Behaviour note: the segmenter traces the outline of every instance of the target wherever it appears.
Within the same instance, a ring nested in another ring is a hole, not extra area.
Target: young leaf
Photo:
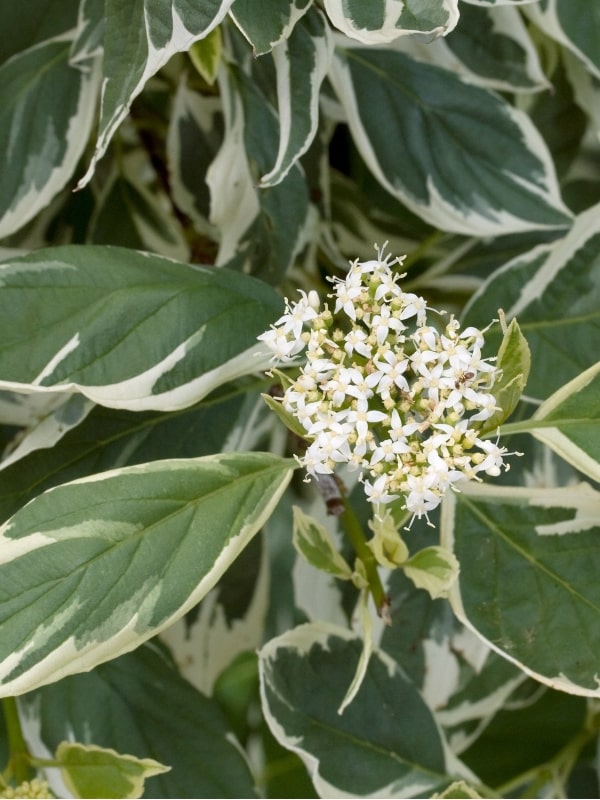
[[[300,626],[269,642],[260,652],[259,659],[263,711],[273,734],[284,747],[297,753],[309,768],[316,789],[321,797],[343,796],[362,797],[382,796],[412,798],[443,790],[451,781],[446,775],[447,768],[443,741],[432,714],[416,688],[394,662],[381,651],[373,651],[361,686],[353,701],[341,716],[336,712],[346,687],[350,684],[363,646],[359,639],[346,630],[322,623]]]
[[[600,483],[600,361],[560,389],[539,407],[530,421],[528,429],[535,437],[549,446],[563,458],[592,479]]]
[[[4,344],[0,354],[0,387],[29,392],[78,391],[96,402],[115,408],[171,410],[193,405],[221,384],[269,365],[266,352],[259,357],[255,337],[264,329],[266,320],[275,318],[281,307],[281,299],[272,289],[248,276],[210,267],[192,267],[156,256],[113,247],[91,246],[69,246],[38,251],[0,266],[0,335]]]
[[[296,463],[263,453],[234,453],[195,459],[159,461],[102,473],[58,487],[39,496],[15,514],[0,530],[2,544],[0,570],[0,674],[2,695],[19,694],[128,652],[179,618],[203,598],[270,515],[290,478]]]
[[[598,329],[600,322],[600,272],[599,265],[600,229],[600,206],[596,205],[579,215],[568,234],[552,244],[542,245],[513,259],[491,276],[473,298],[464,311],[464,323],[485,326],[497,313],[498,308],[502,308],[508,319],[516,317],[530,347],[532,367],[527,386],[527,395],[539,399],[544,399],[597,361],[600,344]],[[498,331],[492,328],[485,337],[491,354],[497,351],[500,344]]]
[[[216,27],[206,37],[194,43],[189,51],[190,58],[196,69],[202,78],[211,86],[215,83],[222,55],[222,40],[221,27]]]
[[[130,755],[122,755],[113,750],[96,746],[64,741],[57,748],[56,759],[60,764],[61,775],[68,789],[78,798],[140,798],[144,792],[144,783],[147,778],[169,771],[170,767],[148,758],[140,759]]]
[[[464,485],[460,494],[449,492],[443,502],[441,529],[443,545],[453,550],[461,565],[459,580],[450,591],[450,602],[459,619],[492,647],[537,680],[560,690],[587,696],[600,696],[598,681],[598,662],[600,658],[600,642],[597,632],[600,621],[600,585],[596,579],[600,566],[600,551],[597,545],[600,528],[600,494],[586,484],[575,487],[540,489]]]
[[[339,579],[348,580],[352,579],[352,570],[333,543],[327,529],[316,520],[306,514],[297,506],[293,506],[293,544],[296,549],[311,565],[332,575]]]
[[[501,371],[500,378],[494,385],[493,391],[499,409],[489,418],[485,421],[480,429],[480,435],[486,432],[495,431],[513,412],[522,396],[529,374],[531,362],[531,357],[528,344],[520,329],[516,319],[512,319],[503,337],[498,354],[496,365]]]
[[[426,33],[434,36],[445,35],[455,28],[459,18],[458,4],[457,0],[426,0],[418,4],[393,0],[370,0],[369,4],[361,0],[325,0],[325,9],[334,26],[348,36],[365,44],[382,44],[391,42],[399,37],[417,33]]]
[[[372,173],[387,190],[429,223],[445,230],[478,236],[566,226],[572,218],[561,199],[552,161],[543,140],[526,115],[511,106],[500,97],[479,87],[467,84],[446,70],[430,64],[420,63],[402,53],[390,50],[357,48],[337,51],[329,77],[344,108],[354,142]],[[398,156],[399,141],[407,148],[403,158]]]
[[[72,177],[87,141],[93,123],[99,82],[97,69],[83,71],[68,65],[70,41],[63,37],[43,42],[14,56],[0,67],[0,239],[20,229],[53,199]]]
[[[268,407],[292,433],[304,439],[306,436],[306,430],[298,421],[296,417],[286,410],[280,401],[268,394],[264,393],[261,396]]]
[[[447,597],[448,593],[458,577],[460,567],[456,557],[448,549],[437,546],[431,546],[419,550],[402,565],[402,569],[418,588],[427,590],[432,598]]]

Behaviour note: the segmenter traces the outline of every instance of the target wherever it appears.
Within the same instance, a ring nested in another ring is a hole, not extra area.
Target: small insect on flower
[[[471,380],[475,377],[475,373],[471,372],[462,372],[458,377],[455,383],[455,387],[458,391],[459,387]]]

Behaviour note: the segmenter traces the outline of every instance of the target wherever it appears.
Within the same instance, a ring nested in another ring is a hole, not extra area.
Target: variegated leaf
[[[561,388],[539,407],[530,421],[528,429],[535,437],[546,444],[567,461],[593,480],[600,482],[600,361],[579,376]]]
[[[122,158],[120,167],[126,174],[114,174],[106,180],[105,190],[102,199],[98,203],[90,224],[89,241],[93,244],[107,244],[141,250],[147,250],[153,253],[186,262],[189,255],[189,248],[180,225],[172,212],[167,198],[163,192],[155,186],[152,192],[132,176],[146,167],[151,175],[148,162],[135,163],[132,169],[128,164],[128,159]]]
[[[434,717],[415,686],[393,660],[381,651],[373,651],[360,688],[352,702],[341,715],[336,711],[346,688],[350,684],[363,647],[361,640],[345,629],[323,623],[312,623],[295,628],[265,645],[259,655],[263,712],[272,732],[282,745],[300,756],[309,770],[317,792],[322,797],[429,797],[451,782],[448,773],[469,777],[468,771],[455,762],[451,764]]]
[[[492,275],[475,295],[464,311],[465,323],[485,326],[501,307],[509,320],[516,317],[531,349],[531,367],[526,394],[537,399],[544,399],[595,363],[600,351],[600,206],[596,205],[578,216],[567,235],[552,244],[541,245],[511,261]],[[498,351],[501,333],[493,328],[485,337],[492,354]]]
[[[148,758],[140,759],[128,754],[121,754],[110,748],[102,748],[92,744],[83,744],[75,742],[63,741],[58,746],[55,756],[65,784],[74,797],[86,798],[102,797],[140,798],[144,793],[144,784],[146,779],[170,771],[171,767]]]
[[[19,694],[71,674],[86,670],[133,649],[174,622],[199,602],[213,586],[270,515],[291,476],[296,463],[267,454],[239,453],[195,459],[158,461],[99,474],[49,490],[18,511],[0,530],[1,547],[0,580],[0,679],[2,696]]]
[[[426,54],[431,47],[431,56],[435,63],[450,69],[475,84],[500,91],[519,92],[534,92],[549,88],[550,84],[543,71],[536,48],[517,8],[507,5],[485,8],[462,5],[460,23],[451,35],[430,44],[420,44],[419,54]]]
[[[217,701],[198,692],[183,678],[167,649],[154,638],[132,652],[99,666],[91,671],[70,676],[19,698],[19,709],[27,742],[35,756],[51,758],[60,742],[67,740],[91,743],[141,757],[150,757],[173,768],[171,772],[152,779],[146,787],[145,798],[240,797],[249,798],[257,796],[245,755]],[[65,787],[58,783],[56,771],[48,774],[55,797],[68,797]],[[214,763],[220,764],[215,772]]]
[[[81,0],[79,10],[77,30],[70,52],[70,63],[82,66],[86,66],[91,58],[102,55],[103,47],[104,21],[104,0]]]
[[[527,4],[535,2],[538,2],[538,0],[463,0],[463,2],[473,5],[479,6],[490,7],[506,5],[518,5]]]
[[[554,688],[574,694],[599,697],[598,662],[600,658],[600,640],[597,633],[600,622],[600,585],[597,580],[600,563],[600,494],[585,483],[575,487],[537,489],[465,484],[459,493],[448,493],[443,501],[441,526],[442,544],[453,550],[461,565],[460,577],[448,596],[453,608],[460,620],[497,651],[531,676]]]
[[[261,175],[266,173],[273,165],[273,153],[277,151],[279,139],[278,123],[274,110],[260,89],[260,81],[232,64],[227,72],[222,72],[220,83],[224,103],[226,130],[223,145],[209,169],[207,179],[211,192],[211,219],[223,233],[217,263],[223,263],[238,254],[243,260],[244,269],[270,283],[279,283],[303,246],[309,208],[308,191],[303,171],[297,163],[292,165],[284,179],[276,185],[257,190],[256,185]]]
[[[467,84],[448,71],[430,64],[420,63],[399,51],[355,49],[337,52],[329,77],[344,108],[354,141],[373,174],[386,189],[429,223],[445,230],[479,236],[501,234],[538,228],[565,227],[572,216],[562,202],[552,161],[543,140],[527,116],[487,90]]]
[[[167,139],[167,159],[173,196],[177,206],[191,218],[197,230],[213,239],[217,236],[215,226],[208,222],[211,211],[211,201],[207,180],[208,168],[215,157],[221,144],[221,130],[223,122],[223,115],[220,100],[214,97],[207,97],[191,90],[183,79],[177,90],[172,108]],[[219,193],[215,199],[215,206],[223,199]],[[218,217],[219,213],[215,207],[214,214]]]
[[[307,13],[298,23],[289,38],[273,49],[273,57],[277,75],[277,90],[280,131],[279,146],[275,163],[270,171],[262,177],[260,183],[262,187],[273,186],[281,182],[293,166],[309,147],[317,131],[318,121],[320,87],[329,69],[333,53],[333,44],[329,27],[323,15],[316,11]]]
[[[97,69],[83,71],[69,65],[70,39],[63,37],[46,41],[15,55],[0,67],[0,239],[20,229],[53,199],[72,177],[91,130],[96,105],[99,75]]]
[[[297,22],[307,11],[312,4],[312,0],[235,0],[231,9],[230,14],[237,26],[252,46],[255,54],[259,56],[267,53],[290,36]]]
[[[600,5],[595,2],[590,3],[586,0],[544,0],[544,3],[536,3],[525,6],[524,10],[533,22],[541,28],[544,32],[574,53],[583,61],[596,78],[600,80],[600,48],[597,44],[600,40]]]
[[[418,4],[396,0],[371,0],[367,3],[362,0],[325,0],[325,9],[334,26],[348,36],[365,44],[382,44],[391,42],[399,37],[416,33],[425,33],[436,36],[448,34],[456,25],[459,19],[458,0],[425,0]]]
[[[194,42],[208,35],[224,18],[233,0],[205,0],[201,3],[191,0],[171,0],[158,4],[148,0],[105,0],[105,15],[102,104],[99,132],[95,150],[88,171],[78,185],[83,186],[90,180],[97,162],[105,152],[115,131],[127,114],[132,102],[142,90],[145,84],[175,53],[188,50]]]
[[[0,388],[26,392],[79,391],[96,402],[115,408],[172,410],[192,405],[218,386],[241,375],[263,369],[269,364],[269,354],[256,347],[256,337],[281,310],[281,299],[270,287],[245,275],[208,267],[193,267],[162,258],[119,248],[94,246],[71,246],[40,251],[0,266],[0,333],[5,347],[0,351]]]

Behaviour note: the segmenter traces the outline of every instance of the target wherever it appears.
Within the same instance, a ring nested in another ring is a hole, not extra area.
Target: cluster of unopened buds
[[[427,306],[423,297],[402,290],[398,282],[403,276],[393,269],[403,259],[393,259],[380,248],[377,259],[351,264],[345,280],[333,280],[333,309],[321,304],[317,292],[301,293],[297,303],[286,302],[286,313],[259,338],[271,349],[278,364],[289,366],[303,362],[295,379],[291,379],[282,398],[283,408],[300,422],[308,444],[299,461],[311,475],[332,474],[339,464],[359,471],[367,497],[373,504],[386,504],[401,497],[412,518],[425,516],[439,504],[444,493],[462,480],[480,480],[480,473],[497,476],[504,465],[505,448],[478,435],[483,425],[497,410],[493,388],[499,372],[492,360],[481,357],[485,332],[470,326],[461,331],[459,321]],[[441,331],[429,322],[427,312],[433,312],[444,323]]]

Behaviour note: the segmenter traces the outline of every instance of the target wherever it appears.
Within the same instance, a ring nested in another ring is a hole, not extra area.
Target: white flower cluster
[[[451,316],[442,333],[428,323],[425,299],[402,290],[397,281],[402,277],[391,269],[402,260],[383,256],[383,247],[375,260],[352,263],[345,280],[334,280],[333,312],[326,305],[321,309],[318,295],[313,290],[292,304],[286,301],[286,312],[260,339],[273,351],[275,360],[290,365],[301,352],[307,360],[282,397],[283,407],[300,421],[309,444],[299,462],[312,474],[332,473],[339,463],[360,470],[367,498],[378,505],[404,496],[406,509],[419,519],[437,506],[446,490],[462,479],[479,479],[477,474],[499,475],[506,449],[478,437],[478,429],[497,409],[492,389],[499,370],[481,355],[483,332],[471,326],[461,332],[459,322]]]

